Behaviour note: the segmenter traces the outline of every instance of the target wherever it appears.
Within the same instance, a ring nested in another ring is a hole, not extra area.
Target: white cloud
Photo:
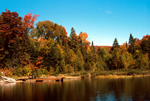
[[[106,11],[107,14],[112,14],[112,12],[110,11]]]

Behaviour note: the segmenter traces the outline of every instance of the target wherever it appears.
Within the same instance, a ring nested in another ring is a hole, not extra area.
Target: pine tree
[[[93,41],[92,42],[91,48],[92,52],[96,53],[95,52],[95,49]]]
[[[77,56],[77,67],[78,71],[83,70],[84,60],[80,50],[77,50],[76,54]]]
[[[110,63],[110,69],[119,69],[120,67],[120,53],[118,48],[114,48],[114,50],[112,52],[112,56],[109,63]]]
[[[128,47],[127,40],[126,42],[126,49]]]
[[[134,39],[132,35],[132,33],[130,33],[129,42],[129,46],[132,46],[134,43]]]
[[[135,45],[134,39],[132,35],[133,34],[130,34],[129,41],[129,46],[128,51],[132,54],[136,53],[135,52],[135,50],[134,43]]]
[[[115,38],[113,45],[113,47],[118,48],[119,46],[119,44],[117,38]]]
[[[113,43],[113,46],[110,50],[110,54],[115,48],[119,48],[119,44],[117,39],[116,37]]]
[[[75,30],[72,26],[71,30],[71,34],[75,34]]]
[[[63,57],[60,62],[60,72],[65,72],[65,61]]]
[[[71,49],[75,52],[77,52],[77,51],[79,48],[78,36],[77,35],[75,32],[74,28],[72,28],[71,31],[69,43],[70,49]]]

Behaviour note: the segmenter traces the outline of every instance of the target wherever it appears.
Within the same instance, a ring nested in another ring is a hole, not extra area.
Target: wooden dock
[[[25,81],[34,82],[41,82],[50,81],[63,82],[63,78],[61,77],[56,78],[58,77],[54,78],[34,78],[36,79],[23,78],[16,80],[18,81],[27,82]]]
[[[49,81],[59,81],[63,82],[63,78],[41,78],[37,79],[32,79],[36,81],[34,82],[38,82]]]

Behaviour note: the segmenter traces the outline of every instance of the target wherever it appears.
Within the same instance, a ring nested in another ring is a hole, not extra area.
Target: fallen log
[[[15,83],[17,81],[15,79],[4,76],[0,76],[4,79],[4,82],[11,83]]]

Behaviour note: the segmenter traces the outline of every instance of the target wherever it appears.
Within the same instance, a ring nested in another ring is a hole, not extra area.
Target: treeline
[[[30,13],[24,16],[24,18],[19,17],[17,12],[11,12],[7,9],[6,12],[2,12],[0,16],[0,71],[5,71],[5,74],[8,75],[28,76],[32,74],[40,75],[41,74],[49,74],[68,73],[80,71],[96,71],[101,70],[124,69],[149,69],[150,47],[150,36],[148,35],[145,36],[140,40],[136,38],[133,38],[132,34],[130,34],[129,42],[119,46],[117,39],[115,38],[112,48],[109,51],[104,48],[99,48],[95,52],[94,42],[90,46],[90,42],[87,39],[89,35],[85,32],[81,32],[78,36],[76,33],[74,28],[71,28],[70,36],[66,35],[68,34],[63,26],[57,24],[50,21],[39,21],[34,28],[33,24],[39,15],[33,15]]]

